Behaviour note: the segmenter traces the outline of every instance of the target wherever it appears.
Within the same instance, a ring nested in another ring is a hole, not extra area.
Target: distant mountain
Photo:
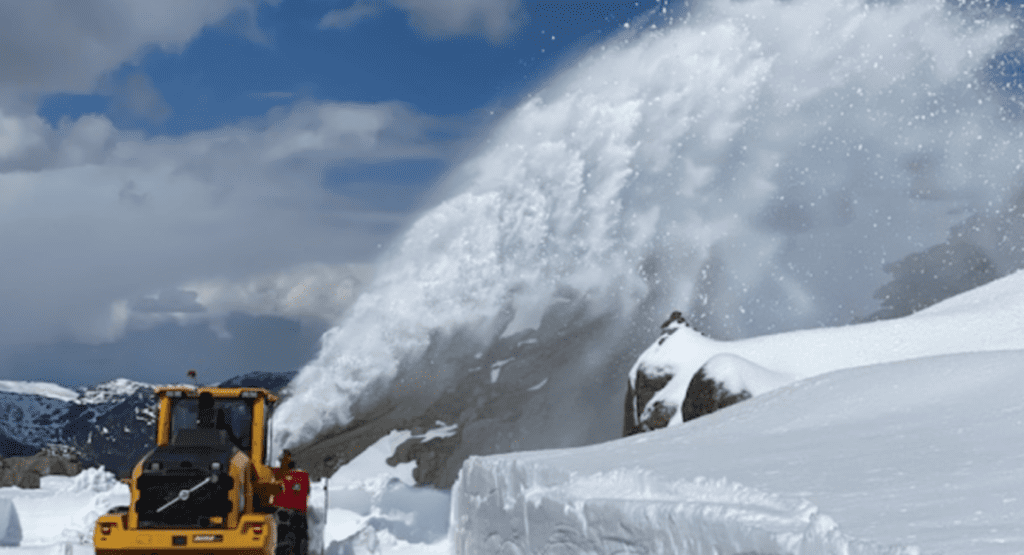
[[[127,476],[140,456],[153,447],[157,412],[153,389],[160,386],[120,378],[116,380],[74,390],[44,382],[0,381],[0,457],[33,455],[48,445],[67,445],[80,453],[85,466],[104,466],[122,476]],[[224,387],[263,387],[276,392],[290,381],[295,372],[281,373],[255,372],[234,377],[219,384]]]

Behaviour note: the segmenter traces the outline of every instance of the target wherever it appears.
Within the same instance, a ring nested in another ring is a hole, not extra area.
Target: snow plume
[[[473,351],[484,355],[497,341],[543,328],[544,316],[568,306],[576,321],[601,322],[603,333],[590,337],[571,366],[548,366],[545,372],[576,376],[545,386],[550,404],[565,404],[582,395],[578,386],[624,370],[612,358],[638,354],[661,317],[680,307],[698,328],[721,339],[846,322],[879,310],[874,293],[889,281],[886,265],[950,240],[951,231],[975,218],[970,240],[1002,274],[1021,264],[1020,253],[1009,247],[1022,230],[1016,206],[1024,156],[1021,123],[1004,109],[1007,93],[985,80],[1013,32],[1012,22],[997,15],[964,14],[942,2],[713,0],[696,4],[684,21],[608,41],[512,111],[475,156],[451,173],[445,186],[454,196],[420,217],[379,268],[378,277],[339,325],[324,336],[321,354],[292,382],[292,397],[276,414],[292,428],[276,438],[285,446],[303,443],[404,390],[431,397],[471,369]],[[583,332],[540,336],[535,348],[553,350]],[[607,407],[593,407],[566,420],[564,428],[582,425]]]

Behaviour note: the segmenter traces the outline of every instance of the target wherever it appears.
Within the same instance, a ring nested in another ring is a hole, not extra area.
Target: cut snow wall
[[[14,504],[10,499],[4,498],[0,498],[0,546],[9,547],[15,547],[19,546],[22,540],[22,531],[17,511]]]
[[[453,490],[451,540],[455,555],[558,553],[631,553],[707,555],[754,553],[809,555],[830,555],[919,554],[917,547],[881,547],[850,538],[840,531],[836,522],[804,499],[769,494],[724,480],[699,479],[662,484],[640,468],[586,476],[500,457],[473,457],[467,460]]]

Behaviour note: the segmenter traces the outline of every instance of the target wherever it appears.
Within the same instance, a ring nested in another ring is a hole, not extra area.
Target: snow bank
[[[324,555],[400,554],[404,555],[448,553],[447,535],[449,527],[450,493],[416,486],[411,472],[416,463],[406,463],[391,467],[385,461],[398,445],[410,437],[410,432],[393,431],[341,468],[328,480],[312,483],[310,505],[314,512],[311,546],[322,546]],[[322,518],[326,504],[326,520]]]
[[[456,554],[517,553],[546,553],[560,548],[568,552],[601,554],[606,553],[798,553],[804,555],[850,554],[915,554],[915,548],[883,548],[849,538],[838,529],[837,523],[805,499],[765,493],[722,479],[661,482],[639,467],[582,477],[566,470],[553,470],[537,464],[518,464],[514,461],[489,461],[478,459],[469,459],[455,491],[453,514],[458,516],[451,538]]]
[[[45,476],[40,479],[40,489],[23,489],[15,487],[0,488],[0,502],[9,501],[16,507],[22,530],[22,548],[47,549],[53,547],[62,553],[66,544],[68,550],[76,552],[78,546],[91,546],[93,530],[96,518],[113,507],[130,504],[130,492],[128,486],[118,481],[114,475],[101,468],[90,468],[73,477],[61,476]]]
[[[941,552],[962,555],[1010,555],[1024,552],[1024,457],[1018,447],[1024,443],[1024,350],[950,355],[842,370],[799,381],[686,424],[588,447],[469,458],[453,491],[451,542],[457,554],[579,552],[843,554]]]
[[[9,499],[0,498],[0,546],[10,547],[20,545],[22,538],[22,532],[20,522],[16,508],[13,502]]]
[[[677,407],[681,405],[691,378],[704,365],[714,359],[723,376],[751,375],[750,384],[759,390],[750,392],[755,395],[786,383],[785,374],[793,379],[809,377],[838,369],[953,353],[1024,349],[1024,270],[942,302],[918,313],[903,318],[839,327],[804,330],[731,341],[717,341],[704,336],[684,325],[677,325],[671,334],[656,341],[639,357],[629,373],[630,384],[636,385],[637,373],[642,371],[647,377],[672,376],[668,384],[654,395],[646,406],[648,411],[657,403]],[[772,379],[770,375],[748,368],[751,364],[782,376]],[[681,424],[681,412],[677,410],[668,425]],[[755,373],[767,379],[754,379]],[[732,357],[719,358],[723,353]]]

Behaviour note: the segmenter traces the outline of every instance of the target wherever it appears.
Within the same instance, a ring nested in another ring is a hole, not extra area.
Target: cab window
[[[172,399],[171,416],[171,438],[180,430],[208,427],[225,430],[230,441],[243,451],[249,452],[251,445],[251,429],[253,414],[252,401],[247,399],[213,399],[212,422],[201,422],[200,415],[200,401],[196,398],[178,398]]]

